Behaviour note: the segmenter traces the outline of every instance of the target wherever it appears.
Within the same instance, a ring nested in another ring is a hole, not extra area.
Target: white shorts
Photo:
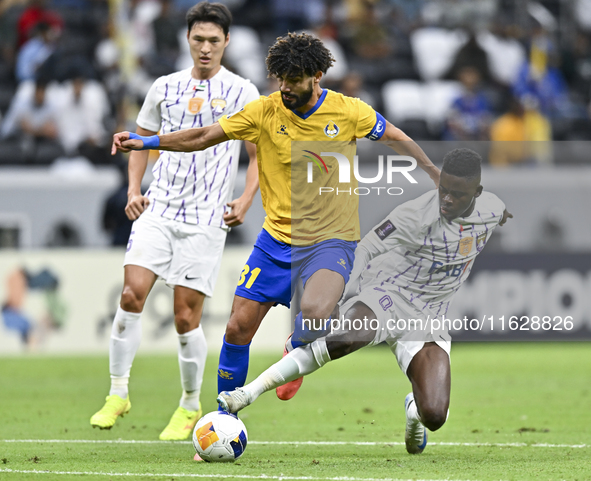
[[[209,297],[213,294],[214,287],[219,273],[226,236],[226,230],[217,227],[189,224],[171,220],[149,212],[144,212],[133,224],[124,260],[124,265],[137,265],[150,270],[161,278],[170,286],[182,286],[201,292]]]
[[[396,357],[400,368],[406,374],[409,365],[413,358],[423,347],[426,342],[434,342],[444,350],[449,356],[451,345],[451,338],[447,332],[439,330],[432,332],[429,325],[425,322],[422,326],[426,329],[417,329],[417,320],[425,320],[430,314],[421,310],[396,292],[388,291],[381,289],[377,290],[371,287],[363,289],[358,295],[347,300],[340,308],[341,320],[346,319],[346,312],[357,302],[361,302],[370,308],[376,315],[377,323],[368,324],[375,332],[375,336],[369,345],[375,345],[386,342]],[[356,328],[353,323],[350,328]],[[411,324],[409,320],[416,320]]]

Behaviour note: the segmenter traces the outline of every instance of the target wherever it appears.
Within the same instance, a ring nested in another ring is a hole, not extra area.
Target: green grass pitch
[[[408,380],[401,374],[392,353],[385,348],[366,349],[327,366],[307,378],[297,396],[289,402],[280,401],[269,392],[240,414],[249,431],[249,445],[243,457],[234,464],[210,464],[193,462],[194,449],[189,442],[155,442],[179,401],[180,391],[176,356],[137,356],[130,384],[132,411],[110,431],[92,430],[88,418],[101,407],[109,385],[107,357],[44,357],[0,358],[0,480],[71,480],[272,479],[331,480],[417,479],[430,480],[590,480],[591,472],[591,346],[585,343],[495,344],[455,344],[452,351],[452,399],[449,420],[440,431],[430,434],[428,447],[422,455],[409,456],[404,449],[404,396],[411,390]],[[205,412],[215,410],[215,372],[217,359],[209,357],[202,397]],[[253,356],[249,378],[253,378],[278,358],[274,356]]]

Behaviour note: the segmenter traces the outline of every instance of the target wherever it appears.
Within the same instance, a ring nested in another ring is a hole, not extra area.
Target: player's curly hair
[[[278,37],[275,43],[270,47],[266,60],[266,65],[268,70],[269,76],[280,77],[298,77],[304,74],[309,76],[313,76],[319,71],[326,73],[328,68],[332,66],[335,60],[331,53],[324,45],[321,40],[316,37],[306,33],[290,33],[282,37]]]
[[[480,177],[481,173],[481,167],[482,159],[480,155],[473,150],[466,148],[457,148],[447,153],[444,158],[443,161],[442,171],[454,176],[470,179],[474,179]]]

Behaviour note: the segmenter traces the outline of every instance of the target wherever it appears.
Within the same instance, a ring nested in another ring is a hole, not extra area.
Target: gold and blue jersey
[[[262,97],[248,104],[240,112],[220,118],[219,122],[229,139],[247,140],[257,145],[260,189],[264,208],[266,212],[264,227],[276,240],[289,244],[310,245],[329,239],[355,241],[360,239],[357,195],[319,196],[319,186],[345,187],[339,183],[339,161],[333,156],[322,156],[320,152],[340,152],[349,159],[351,184],[346,187],[354,189],[357,185],[353,173],[353,158],[356,152],[356,139],[366,137],[376,141],[385,132],[385,119],[372,108],[361,100],[324,89],[316,105],[304,114],[285,108],[279,91],[267,97]],[[310,183],[309,164],[316,170]]]

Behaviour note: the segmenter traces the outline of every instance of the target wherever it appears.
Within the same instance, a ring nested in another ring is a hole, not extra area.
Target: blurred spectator
[[[510,104],[509,110],[492,124],[490,136],[492,141],[489,159],[491,165],[501,167],[519,163],[526,164],[548,164],[551,160],[551,127],[549,121],[537,110],[534,98],[526,99],[526,105],[514,97]]]
[[[126,246],[130,236],[133,221],[129,220],[125,212],[125,208],[128,200],[127,194],[128,190],[128,186],[127,163],[121,162],[118,165],[122,175],[122,181],[118,188],[110,194],[106,201],[103,209],[102,222],[103,228],[110,236],[112,246]],[[142,188],[142,195],[146,189]]]
[[[41,163],[48,163],[64,152],[58,142],[58,119],[60,112],[55,102],[49,100],[46,95],[47,83],[43,80],[38,80],[33,87],[27,84],[23,85],[20,93],[15,96],[0,130],[0,138],[14,138],[19,140],[21,150],[26,160]]]
[[[34,29],[35,35],[23,45],[18,54],[16,64],[16,77],[18,81],[30,80],[34,80],[36,75],[37,70],[50,56],[55,49],[55,42],[58,32],[47,23],[43,22],[39,22]]]
[[[154,52],[147,55],[147,67],[150,74],[155,77],[159,77],[171,73],[176,70],[176,63],[180,51],[179,47],[178,32],[183,26],[183,20],[176,14],[172,0],[162,0],[160,14],[156,17],[152,23],[152,27],[154,40]]]
[[[282,36],[290,32],[300,31],[308,28],[310,24],[310,20],[324,17],[324,2],[317,0],[270,0],[272,13],[274,19],[273,23],[276,36]]]
[[[479,43],[474,33],[470,32],[467,42],[460,48],[456,55],[452,65],[448,73],[444,78],[453,79],[459,79],[461,71],[466,67],[470,67],[476,70],[481,80],[489,82],[491,79],[489,68],[489,60],[486,52]]]
[[[63,19],[56,13],[47,9],[46,8],[47,0],[29,0],[29,5],[19,18],[17,26],[18,34],[18,47],[20,47],[31,37],[35,27],[40,23],[43,22],[48,24],[54,28],[61,31],[63,27]]]
[[[566,114],[570,109],[567,86],[563,76],[557,66],[557,55],[552,41],[542,28],[538,26],[531,41],[529,59],[522,65],[517,79],[513,87],[513,94],[521,99],[525,97],[534,97],[538,103],[541,112],[548,117],[554,117]]]
[[[0,63],[4,62],[12,68],[14,64],[16,57],[18,33],[17,24],[26,4],[28,0],[0,0]]]
[[[343,78],[339,90],[343,94],[354,98],[358,98],[375,107],[376,103],[374,97],[364,89],[363,80],[362,76],[356,71],[351,72]]]
[[[364,59],[377,60],[389,57],[393,52],[393,44],[390,40],[389,33],[386,27],[382,25],[377,15],[376,6],[368,2],[363,4],[363,14],[350,20],[348,28],[348,32],[349,46],[356,56]]]
[[[458,73],[458,80],[461,82],[463,89],[462,95],[454,100],[447,121],[447,130],[445,136],[446,140],[487,140],[491,119],[491,110],[488,102],[484,94],[479,89],[481,78],[481,74],[475,67],[469,66],[465,66]]]
[[[74,79],[64,85],[60,103],[60,112],[58,120],[60,140],[68,156],[82,155],[95,164],[101,164],[110,163],[107,134],[103,123],[107,110],[108,102],[106,93],[103,86],[98,82],[89,80],[79,73]]]

